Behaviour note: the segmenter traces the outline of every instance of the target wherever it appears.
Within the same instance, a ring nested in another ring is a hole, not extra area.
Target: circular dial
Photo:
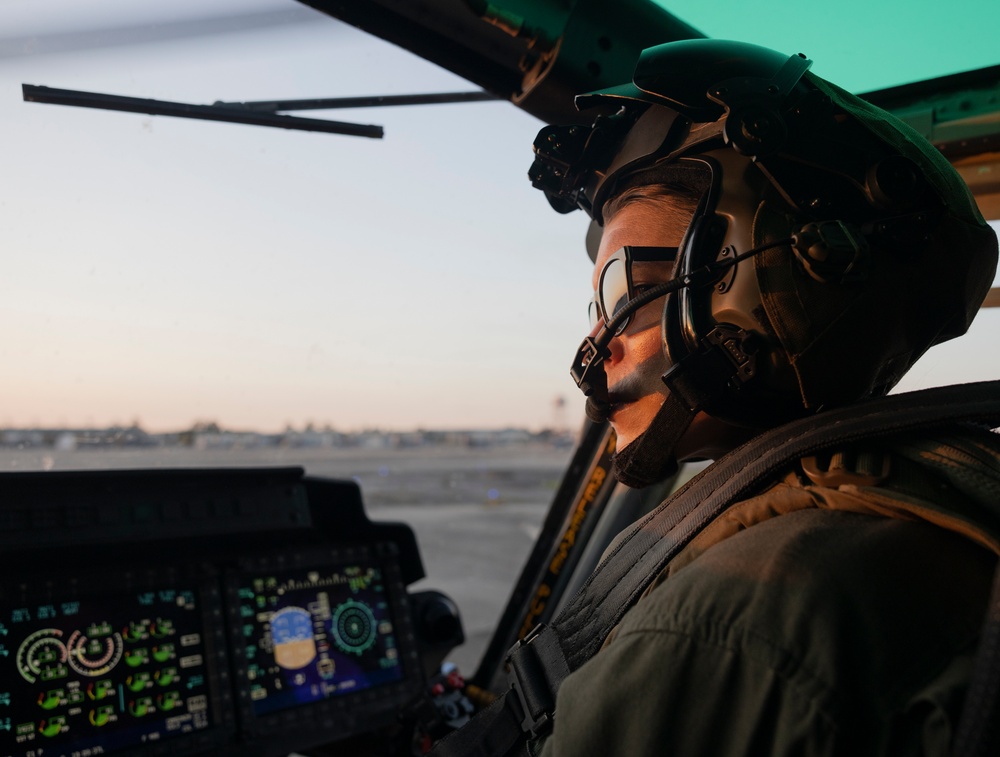
[[[40,676],[44,679],[64,677],[66,672],[64,666],[67,660],[67,648],[61,638],[63,632],[58,629],[42,629],[28,636],[20,645],[16,654],[16,662],[18,670],[24,679],[33,684]]]
[[[123,650],[122,637],[116,632],[102,638],[98,637],[89,637],[79,631],[73,631],[67,643],[69,654],[68,662],[72,669],[83,676],[94,677],[103,675],[115,667],[121,658]]]
[[[359,655],[373,646],[376,639],[376,624],[374,615],[367,605],[351,599],[337,607],[333,617],[333,632],[336,643],[345,652]]]

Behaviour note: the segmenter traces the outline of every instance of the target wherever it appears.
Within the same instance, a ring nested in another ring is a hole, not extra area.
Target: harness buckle
[[[507,670],[507,678],[517,715],[521,722],[521,729],[535,738],[546,732],[551,726],[555,708],[555,696],[536,642],[545,628],[544,624],[539,624],[528,633],[523,640],[519,640],[510,648],[505,659]]]

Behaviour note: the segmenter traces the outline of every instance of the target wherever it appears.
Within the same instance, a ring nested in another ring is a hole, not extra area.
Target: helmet
[[[808,72],[811,61],[742,42],[698,39],[669,43],[642,51],[631,83],[576,97],[577,108],[598,113],[590,126],[547,126],[538,134],[530,178],[560,213],[582,208],[600,225],[607,199],[636,184],[677,183],[698,189],[702,198],[680,248],[673,286],[666,286],[661,342],[670,366],[664,377],[670,402],[679,403],[690,418],[698,410],[747,428],[765,428],[819,410],[886,393],[930,346],[965,333],[994,278],[998,242],[956,171],[922,136],[890,115]],[[601,333],[583,346],[573,372],[583,390],[599,400],[604,390],[596,373],[611,334]]]

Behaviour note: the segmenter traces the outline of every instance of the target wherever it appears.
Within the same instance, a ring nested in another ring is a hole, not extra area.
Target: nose
[[[621,360],[624,352],[621,335],[613,336],[607,347],[610,355],[605,358],[605,363],[616,363]],[[606,325],[604,319],[599,319],[597,323],[593,326],[588,335],[589,337],[594,338]]]
[[[596,337],[600,330],[604,327],[605,323],[603,319],[598,319],[596,323],[592,327],[588,335],[590,338]]]

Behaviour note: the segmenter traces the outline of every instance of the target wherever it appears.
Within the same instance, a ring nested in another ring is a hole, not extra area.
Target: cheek
[[[646,307],[638,312],[635,319],[623,336],[623,340],[626,354],[631,355],[636,363],[641,363],[662,355],[660,320],[660,309],[656,307]]]
[[[650,328],[621,340],[621,359],[615,363],[608,375],[612,386],[635,395],[663,394],[665,390],[661,377],[668,367],[661,348],[658,328]]]
[[[659,333],[657,329],[648,328],[625,340],[625,351],[635,363],[643,363],[661,354]]]

